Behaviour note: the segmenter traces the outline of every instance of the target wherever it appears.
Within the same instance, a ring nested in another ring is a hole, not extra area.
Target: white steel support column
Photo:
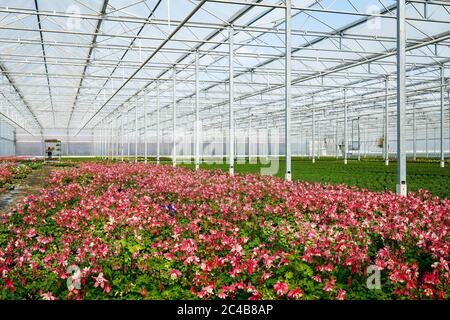
[[[112,129],[111,134],[112,132],[111,139],[111,148],[112,146],[111,155],[111,160],[113,160],[115,159],[116,151],[115,153],[116,145],[116,129],[115,131],[116,123],[116,119],[113,113],[112,117],[114,117],[111,120],[112,125]]]
[[[249,108],[249,113],[250,113],[249,117],[248,130],[248,163],[250,164],[254,163],[253,160],[252,154],[253,148],[253,141],[252,130],[253,132],[252,124],[253,126],[252,120],[253,116],[250,111],[250,109]]]
[[[444,157],[444,90],[445,84],[444,71],[444,66],[441,66],[440,71],[441,80],[440,101],[440,168],[444,168],[445,164]]]
[[[114,146],[115,148],[114,139],[114,121],[113,116],[115,115],[111,115],[110,126],[111,124],[110,137],[110,160],[114,160]]]
[[[338,134],[338,117],[336,117],[335,128],[335,147],[336,159],[340,158],[339,157],[339,151]]]
[[[94,157],[98,157],[100,152],[98,141],[99,138],[98,129],[97,127],[94,127],[93,131],[94,133],[93,142],[94,140],[94,148],[93,155]]]
[[[134,128],[135,138],[135,161],[137,164],[138,160],[138,102],[136,99],[135,112],[135,124]]]
[[[121,119],[121,131],[120,135],[121,153],[121,162],[125,161],[124,160],[124,138],[123,140],[124,132],[124,112],[122,112]]]
[[[93,135],[94,141],[94,147],[93,154],[92,154],[95,158],[99,158],[100,154],[99,141],[99,131],[97,126],[95,127],[94,127],[93,131],[94,137]]]
[[[194,131],[195,139],[195,169],[198,170],[200,166],[200,143],[199,120],[199,56],[198,49],[195,53],[195,121],[194,125],[195,125]]]
[[[206,128],[205,130],[204,127],[202,123],[199,123],[199,140],[202,142],[207,140],[208,133]],[[206,149],[208,150],[202,150],[202,154],[199,156],[203,157],[208,155],[207,153],[209,152],[209,148]],[[207,145],[209,144],[207,143],[206,143]]]
[[[111,161],[113,158],[113,125],[113,120],[114,119],[110,118],[110,122],[109,139],[109,155],[108,157]]]
[[[107,157],[107,132],[108,128],[107,127],[107,123],[106,119],[104,119],[102,128],[103,134],[103,157],[105,161]]]
[[[348,154],[348,140],[347,125],[348,127],[347,120],[347,93],[345,88],[344,90],[344,164],[347,164],[348,162],[347,156]]]
[[[286,166],[285,179],[290,182],[291,178],[291,121],[291,79],[291,49],[291,0],[286,0],[285,3],[286,6],[285,11],[285,156]]]
[[[128,109],[127,112],[127,160],[129,163],[130,159],[130,134],[131,132],[129,122],[130,124],[130,119],[129,113],[130,115],[130,109]]]
[[[433,128],[433,154],[436,158],[438,154],[437,149],[436,143],[437,139],[437,134],[436,132],[438,127],[437,126]]]
[[[100,146],[100,158],[103,159],[103,150],[104,152],[103,143],[103,123],[100,123],[99,127],[100,135],[100,142],[99,140]]]
[[[102,154],[102,148],[101,144],[102,140],[102,136],[100,124],[99,125],[96,129],[98,133],[96,143],[97,141],[98,155],[97,155],[101,160]]]
[[[118,117],[116,117],[115,122],[116,123],[115,130],[115,140],[116,138],[115,145],[115,159],[118,160],[119,160],[119,130]]]
[[[426,152],[426,158],[430,157],[429,156],[428,139],[428,119],[425,115],[425,136]]]
[[[159,81],[157,81],[156,84],[156,131],[156,163],[159,164],[160,164],[160,115],[159,96]]]
[[[91,157],[96,157],[98,153],[97,149],[96,140],[97,139],[96,135],[96,131],[95,127],[91,129],[92,137],[92,144],[90,154]]]
[[[248,159],[248,163],[250,163],[250,128],[251,116],[250,107],[248,110],[248,115],[247,130],[247,138],[248,139],[244,140],[244,154],[243,152],[244,164],[245,162],[245,158],[247,155]],[[245,141],[247,141],[247,153],[246,155],[245,148]]]
[[[297,140],[298,151],[297,153],[300,158],[302,154],[302,136],[303,138],[302,129],[301,131],[303,124],[302,120],[304,119],[300,118],[298,124],[298,130]]]
[[[268,115],[268,107],[266,107],[265,110],[265,118],[266,142],[266,162],[269,158],[270,142],[269,126]]]
[[[100,126],[101,134],[101,158],[104,159],[105,151],[104,142],[105,138],[104,129],[104,122],[103,120]]]
[[[311,151],[312,163],[315,163],[315,124],[315,100],[313,95],[312,97],[312,128]]]
[[[234,123],[233,128],[234,146],[235,154],[236,152],[236,157],[237,159],[238,145],[238,139],[234,138],[236,137],[236,132],[237,122],[234,116],[233,118]]]
[[[103,124],[103,142],[104,156],[105,161],[107,158],[107,125],[106,118]]]
[[[360,117],[358,114],[358,129],[357,127],[358,133],[358,161],[362,160],[361,159],[361,139],[360,132],[361,134],[360,125]]]
[[[107,131],[106,133],[107,127],[106,121],[107,120],[103,121],[102,128],[103,137],[102,141],[103,149],[103,159],[106,159],[107,155],[107,144],[106,146],[107,140]]]
[[[107,146],[108,140],[108,136],[107,132],[108,132],[107,122],[105,119],[104,126],[104,154],[104,158],[106,161],[108,154],[108,144]]]
[[[147,147],[148,141],[147,121],[147,113],[146,108],[147,96],[148,92],[149,91],[145,90],[143,96],[143,107],[142,105],[143,110],[144,126],[143,125],[144,131],[144,139],[143,137],[144,143],[144,163],[147,164],[148,160],[148,145]]]
[[[102,126],[102,156],[103,160],[106,159],[106,139],[105,124],[106,126],[105,121],[103,121]]]
[[[315,155],[317,155],[317,159],[320,159],[320,151],[322,147],[321,130],[320,122],[318,122],[317,125],[317,135],[316,133],[317,137],[316,136],[315,141],[319,140],[319,152],[316,152],[315,150]]]
[[[230,25],[229,30],[229,136],[228,147],[229,169],[229,173],[232,177],[234,174],[234,169],[235,147],[235,131],[234,108],[234,47],[234,28]]]
[[[104,158],[108,159],[109,157],[110,147],[109,149],[110,138],[109,134],[110,128],[108,126],[108,122],[106,122],[105,125],[106,144],[106,157]]]
[[[103,128],[104,137],[103,141],[104,145],[104,158],[106,161],[107,157],[107,151],[108,153],[107,144],[107,138],[108,126],[106,118],[104,121]]]
[[[114,150],[113,146],[113,119],[111,119],[110,122],[110,127],[109,144],[109,157],[112,161],[113,159],[113,154]]]
[[[416,158],[416,119],[415,104],[413,104],[413,133],[412,131],[413,139],[413,159],[415,162]]]
[[[385,106],[384,127],[384,139],[383,143],[384,151],[384,155],[385,165],[388,166],[389,164],[389,130],[388,126],[389,122],[389,103],[388,99],[389,87],[389,81],[388,77],[386,77],[385,82]]]
[[[111,120],[112,127],[111,132],[111,160],[114,160],[115,156],[115,121],[116,121],[113,113]]]
[[[406,171],[405,135],[405,118],[406,96],[406,69],[405,64],[406,56],[406,52],[405,48],[406,44],[405,15],[405,0],[397,0],[397,180],[396,191],[398,195],[407,196]]]
[[[105,159],[108,159],[109,153],[109,133],[110,129],[109,124],[107,118],[105,121]]]
[[[220,116],[220,128],[221,146],[221,158],[220,163],[222,163],[226,157],[226,137],[224,129],[224,117],[222,113]]]
[[[367,130],[366,126],[363,130],[363,137],[364,153],[364,158],[368,157],[367,156]]]
[[[172,136],[173,148],[172,161],[173,167],[176,167],[177,163],[176,154],[177,156],[176,143],[176,69],[174,66],[173,70],[172,81],[173,79],[172,94]]]
[[[102,153],[101,146],[101,129],[100,124],[96,127],[97,135],[96,139],[97,149],[97,157],[100,157],[101,159],[101,151]]]

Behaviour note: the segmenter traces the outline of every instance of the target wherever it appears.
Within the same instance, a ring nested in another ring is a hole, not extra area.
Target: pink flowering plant
[[[47,188],[23,200],[13,209],[0,215],[0,298],[5,299],[323,299],[449,299],[450,200],[433,197],[425,191],[402,198],[390,192],[376,193],[347,187],[284,181],[273,177],[250,175],[231,176],[221,171],[199,171],[155,165],[86,163],[77,168],[67,168],[52,172]],[[380,272],[381,289],[372,289],[367,286],[367,266],[375,266]],[[67,282],[73,280],[73,274],[68,271],[69,266],[78,266],[79,287],[68,287]]]
[[[14,188],[15,179],[21,179],[26,177],[32,170],[30,166],[16,162],[12,161],[0,161],[0,193],[6,192],[6,191]]]

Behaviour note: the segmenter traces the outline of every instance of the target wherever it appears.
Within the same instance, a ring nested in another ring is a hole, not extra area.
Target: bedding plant
[[[220,170],[192,170],[161,165],[81,163],[79,168],[66,168],[54,171],[49,178],[48,187],[24,199],[14,208],[0,214],[0,298],[5,299],[449,299],[450,201],[433,196],[424,190],[402,198],[390,192],[375,192],[338,185],[324,185],[316,183],[288,182],[275,177],[251,175],[237,175],[232,177]],[[381,288],[369,289],[367,283],[373,269],[379,270]]]
[[[32,170],[28,165],[7,161],[9,162],[0,162],[0,193],[5,192],[14,188],[15,179],[22,179],[26,177]]]

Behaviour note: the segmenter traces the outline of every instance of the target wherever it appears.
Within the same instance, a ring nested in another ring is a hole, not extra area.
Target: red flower
[[[179,278],[181,276],[181,272],[175,269],[171,269],[169,272],[169,274],[170,278],[174,280]]]
[[[339,300],[343,300],[345,299],[344,296],[346,293],[346,291],[342,289],[338,289],[337,299]]]
[[[325,285],[323,289],[324,291],[329,292],[333,290],[334,289],[335,281],[334,279],[330,279]]]
[[[57,299],[51,292],[43,293],[41,290],[40,296],[45,300],[57,300]]]
[[[8,279],[6,280],[4,285],[5,289],[9,289],[11,293],[16,291],[16,288],[15,288],[11,279]]]
[[[294,289],[289,291],[287,295],[288,298],[291,299],[298,299],[302,297],[304,293],[303,291],[297,288]]]
[[[100,274],[96,277],[93,277],[95,281],[94,287],[96,287],[100,286],[104,291],[104,292],[109,293],[110,289],[109,281],[108,280],[104,278],[103,273],[98,273]]]
[[[353,296],[357,293],[350,280],[363,277],[370,265],[376,265],[388,282],[384,289],[393,288],[387,294],[392,298],[399,295],[413,299],[424,298],[443,298],[450,279],[448,260],[450,227],[449,222],[450,200],[434,198],[426,191],[400,198],[391,192],[375,193],[348,187],[299,182],[286,182],[277,178],[252,175],[240,175],[232,177],[221,171],[192,171],[182,168],[136,164],[83,163],[78,168],[54,171],[49,178],[51,188],[26,198],[10,211],[0,213],[0,231],[7,235],[0,241],[0,274],[5,292],[15,290],[12,279],[24,287],[16,292],[17,298],[39,298],[50,297],[49,293],[39,293],[29,281],[33,276],[54,274],[59,278],[49,291],[61,299],[66,298],[58,288],[61,279],[67,279],[67,265],[90,266],[82,269],[83,292],[73,291],[67,297],[78,299],[94,288],[103,288],[96,293],[104,297],[111,291],[110,282],[104,278],[101,268],[123,274],[123,283],[118,284],[128,292],[129,275],[150,272],[153,261],[170,266],[165,277],[181,284],[176,290],[189,291],[203,299],[240,297],[245,293],[252,299],[268,298],[267,285],[277,280],[267,280],[285,273],[283,266],[293,269],[300,263],[305,274],[314,274],[312,278],[319,291],[319,298],[343,299],[347,293],[341,288],[347,282],[346,291]],[[277,282],[273,287],[276,297],[294,299],[303,297],[294,280]],[[417,255],[427,256],[426,272],[418,274]],[[176,218],[162,213],[160,205],[170,203],[176,210]],[[337,283],[332,277],[338,274],[346,274],[345,283]],[[83,282],[94,274],[94,287]],[[145,289],[141,288],[142,297],[146,297]],[[160,296],[164,288],[161,283]]]
[[[288,284],[281,281],[278,281],[273,287],[276,292],[277,295],[280,296],[281,296],[287,293],[288,289]]]

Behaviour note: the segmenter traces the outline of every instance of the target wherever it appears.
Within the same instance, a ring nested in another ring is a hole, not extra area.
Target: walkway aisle
[[[16,181],[15,188],[11,190],[0,195],[0,211],[4,211],[13,206],[21,199],[29,195],[38,193],[40,189],[44,187],[46,181],[53,167],[47,166],[43,166],[42,168],[34,170],[24,179]]]

